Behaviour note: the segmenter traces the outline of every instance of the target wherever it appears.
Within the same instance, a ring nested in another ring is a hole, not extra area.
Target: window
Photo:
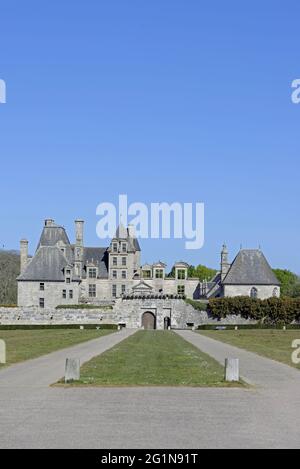
[[[117,257],[113,257],[113,266],[117,266]]]
[[[127,264],[127,258],[126,257],[122,257],[122,266],[126,266]]]
[[[163,269],[156,269],[155,274],[155,278],[160,279],[164,278],[163,277],[164,271]]]
[[[70,276],[71,275],[71,271],[69,270],[67,270],[66,273],[66,275]]]
[[[279,297],[279,290],[276,286],[273,291],[273,297]]]
[[[122,288],[122,294],[125,294],[126,292],[126,285],[122,285],[121,290]]]
[[[123,254],[125,252],[127,252],[127,244],[126,243],[122,243],[122,250]]]
[[[62,293],[62,298],[65,299],[66,299],[67,295],[67,291],[65,290],[63,290]]]
[[[182,280],[186,279],[186,270],[184,269],[178,269],[177,272],[177,279]]]
[[[91,298],[95,298],[96,296],[96,285],[94,284],[90,284],[89,287],[89,297]]]
[[[151,270],[143,270],[142,273],[143,278],[147,278],[145,279],[149,278],[147,279],[151,278]]]
[[[66,279],[66,283],[69,284],[71,283],[71,281],[70,277],[67,277]]]
[[[127,272],[126,271],[122,271],[122,279],[126,279],[127,277]]]
[[[45,284],[44,283],[40,283],[40,291],[44,291],[45,289]]]
[[[115,298],[116,298],[117,294],[117,287],[116,285],[112,285],[112,297]]]
[[[70,290],[69,293],[69,299],[73,299],[73,290]]]
[[[97,278],[97,269],[95,268],[89,268],[89,278]]]
[[[177,287],[177,291],[178,295],[184,295],[185,293],[185,286],[180,285],[180,286]]]
[[[257,288],[253,287],[250,292],[250,297],[253,298],[257,298],[258,296],[258,292]]]
[[[118,271],[114,270],[112,272],[112,276],[115,280],[117,277],[117,272]]]
[[[39,301],[39,306],[40,308],[44,308],[45,306],[45,302],[44,298],[40,298]]]
[[[118,252],[118,243],[113,243],[113,252]]]

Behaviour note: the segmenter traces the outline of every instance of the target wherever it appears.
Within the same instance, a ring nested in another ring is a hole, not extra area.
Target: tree
[[[300,280],[298,276],[294,273],[288,270],[278,269],[273,269],[273,271],[276,276],[281,283],[281,295],[284,296],[296,298],[296,297],[300,297]]]
[[[194,278],[198,278],[201,281],[207,280],[211,280],[215,275],[217,272],[216,270],[205,266],[200,264],[196,267],[192,266],[189,267],[188,272],[188,277]]]
[[[0,304],[17,304],[17,283],[16,279],[20,272],[20,257],[18,252],[12,251],[4,251],[0,250]]]

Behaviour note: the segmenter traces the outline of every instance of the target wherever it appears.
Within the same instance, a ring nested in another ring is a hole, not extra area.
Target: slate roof
[[[121,222],[116,231],[116,233],[113,239],[114,240],[126,240],[128,243],[128,252],[142,251],[141,250],[140,245],[138,239],[135,237],[131,237],[129,234],[129,228],[125,228],[123,224]]]
[[[61,226],[54,224],[53,225],[44,227],[43,230],[38,246],[38,248],[42,246],[54,246],[61,241],[64,245],[70,245],[70,241],[65,230],[66,229]]]
[[[87,263],[92,262],[98,267],[99,271],[99,277],[104,278],[108,278],[108,255],[107,248],[90,247],[86,247],[85,249],[84,247],[83,262],[84,266],[88,265],[87,264]]]
[[[252,250],[241,250],[236,257],[233,262],[223,282],[224,285],[280,285],[280,283],[273,272],[264,255],[259,249]]]
[[[67,267],[69,263],[65,256],[58,247],[54,246],[41,246],[37,251],[35,255],[32,259],[28,264],[24,271],[18,278],[18,280],[35,281],[64,281],[65,279],[64,273],[63,269]]]

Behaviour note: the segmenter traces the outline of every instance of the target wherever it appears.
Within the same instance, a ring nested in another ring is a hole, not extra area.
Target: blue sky
[[[1,167],[0,202],[0,243],[8,249],[17,248],[21,237],[29,238],[31,253],[35,249],[44,218],[51,217],[65,226],[73,240],[73,221],[77,216],[86,219],[85,238],[87,245],[103,245],[96,235],[96,206],[103,201],[116,202],[119,194],[128,194],[129,202],[204,202],[206,209],[204,249],[185,252],[183,240],[142,240],[144,261],[165,260],[169,266],[178,259],[218,267],[221,243],[227,242],[232,258],[241,246],[253,248],[261,245],[272,266],[292,269],[300,274],[299,241],[299,204],[300,106],[291,102],[291,82],[300,77],[299,28],[300,4],[296,1],[219,1],[179,0],[123,1],[18,1],[1,2],[0,53],[0,77],[7,83],[7,103],[0,106],[0,159]]]

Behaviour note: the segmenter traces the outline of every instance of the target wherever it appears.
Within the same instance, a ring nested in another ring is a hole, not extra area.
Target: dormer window
[[[177,279],[181,280],[185,280],[186,278],[186,270],[184,269],[178,269],[177,272]]]
[[[164,270],[162,269],[156,269],[155,272],[155,278],[158,279],[163,279],[164,275]]]
[[[142,277],[148,279],[150,279],[152,277],[152,273],[151,270],[143,270],[142,273]]]
[[[71,270],[66,270],[66,275],[69,276],[71,275]]]
[[[97,268],[89,268],[88,271],[88,275],[90,279],[94,279],[97,278]]]
[[[127,252],[127,243],[122,243],[122,252],[125,253]]]
[[[113,243],[113,244],[112,248],[113,252],[118,252],[118,243]]]

